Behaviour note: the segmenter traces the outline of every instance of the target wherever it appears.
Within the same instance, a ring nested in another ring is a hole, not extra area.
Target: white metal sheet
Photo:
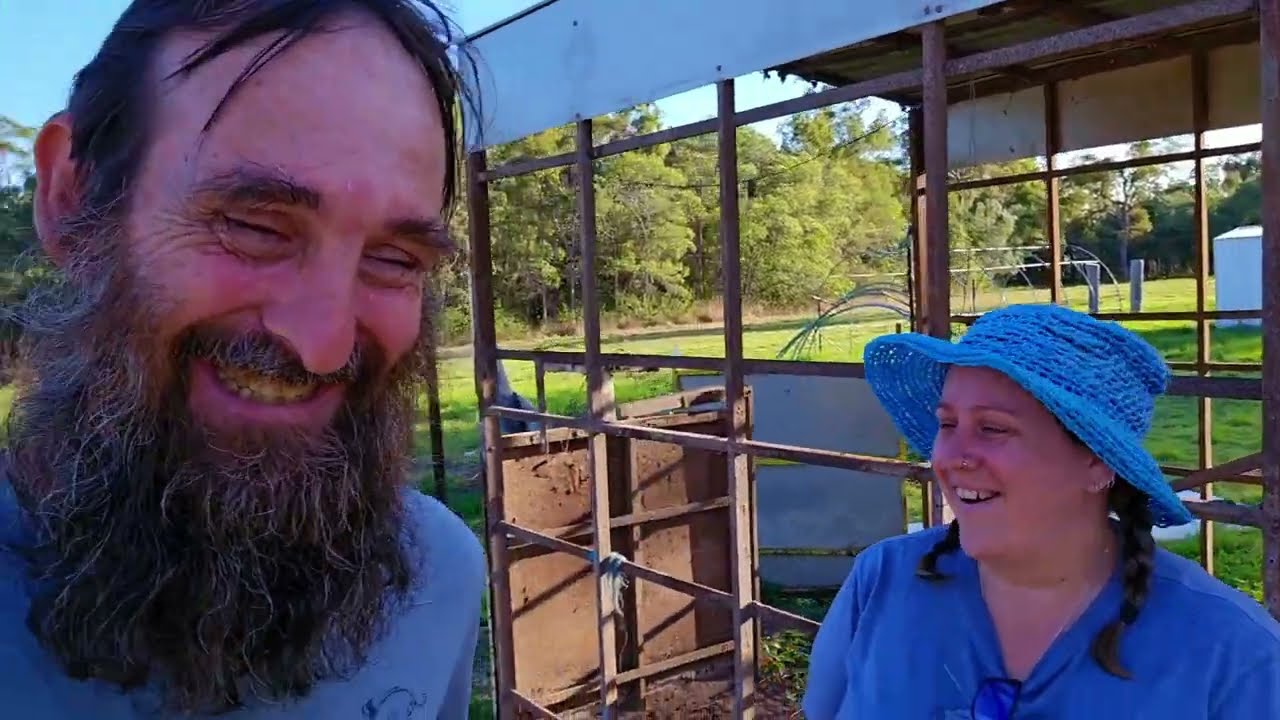
[[[1127,68],[1066,82],[1060,85],[1059,107],[1062,113],[1062,151],[1069,151],[1171,136],[1189,132],[1192,126],[1191,61],[1186,57]]]
[[[479,65],[479,78],[472,78],[482,102],[483,118],[468,117],[468,143],[473,148],[504,143],[584,117],[593,117],[701,87],[721,79],[738,77],[864,40],[1003,2],[994,0],[805,0],[802,12],[792,3],[770,0],[647,0],[640,2],[593,0],[559,0],[475,38],[469,46]]]
[[[948,112],[948,161],[951,168],[1008,161],[1040,155],[1045,152],[1046,130],[1044,119],[1045,107],[1043,88],[1037,87],[1015,93],[1003,93],[953,105]]]
[[[1210,56],[1209,63],[1210,106],[1209,121],[1214,129],[1237,127],[1259,123],[1261,104],[1261,83],[1259,45],[1255,43],[1225,47],[1214,51]]]
[[[1060,84],[1059,89],[1063,151],[1067,152],[1192,133],[1191,61],[1186,56],[1107,72]],[[1039,156],[1045,152],[1045,104],[1041,87],[1010,94],[1000,94],[952,105],[948,119],[948,162],[953,168]],[[1219,48],[1209,54],[1209,130],[1216,130],[1260,123],[1260,81],[1257,43]]]

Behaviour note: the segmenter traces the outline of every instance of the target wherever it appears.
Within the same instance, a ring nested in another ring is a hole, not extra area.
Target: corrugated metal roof
[[[946,19],[948,49],[954,58],[1045,38],[1113,20],[1123,19],[1189,3],[1195,0],[1010,0],[995,6]],[[1065,80],[1106,69],[1113,69],[1187,53],[1192,47],[1212,48],[1256,39],[1258,35],[1256,17],[1250,16],[1227,22],[1193,29],[1173,38],[1153,38],[1148,42],[1130,43],[1101,52],[1051,57],[1033,64],[967,78],[949,78],[953,91],[953,101],[1034,86],[1048,80]],[[922,56],[918,32],[909,30],[843,47],[768,70],[775,73],[830,85],[850,84],[920,67]],[[920,102],[919,88],[888,99],[911,105]]]

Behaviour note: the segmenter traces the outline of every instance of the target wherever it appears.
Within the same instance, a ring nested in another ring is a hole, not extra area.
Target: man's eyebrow
[[[198,183],[194,191],[195,196],[215,197],[221,202],[251,206],[294,206],[316,211],[320,208],[322,199],[320,191],[295,180],[283,173],[255,167],[241,167],[208,178]],[[428,249],[453,251],[457,249],[447,225],[439,219],[426,217],[405,217],[386,223],[386,234],[422,245]]]
[[[446,250],[451,251],[456,249],[448,228],[444,223],[437,219],[425,218],[402,218],[389,223],[387,227],[388,234],[423,245],[431,250]]]
[[[211,196],[232,204],[300,206],[314,211],[320,208],[321,196],[317,190],[300,183],[284,174],[258,168],[246,168],[242,167],[207,178],[196,185],[194,192],[196,196]]]

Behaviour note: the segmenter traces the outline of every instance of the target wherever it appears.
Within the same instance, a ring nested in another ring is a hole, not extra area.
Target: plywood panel
[[[546,697],[575,686],[598,682],[598,651],[595,627],[595,587],[590,565],[577,558],[528,546],[512,550],[511,577],[516,687],[533,698]],[[663,443],[612,438],[607,443],[611,513],[614,517],[719,498],[727,494],[727,471],[723,455]],[[731,614],[645,581],[633,581],[620,608],[619,669],[625,671],[675,657],[732,639]],[[554,440],[544,456],[539,443],[506,448],[504,464],[507,520],[538,531],[590,521],[586,442],[581,438]],[[612,538],[615,550],[654,570],[729,591],[731,550],[727,511],[722,509],[615,529]],[[623,702],[651,713],[677,712],[688,692],[712,699],[728,690],[732,681],[720,657],[680,671],[666,672],[652,684],[623,687]],[[724,412],[705,412],[647,419],[665,428],[724,436]],[[591,690],[557,710],[573,718],[596,703],[598,694]],[[649,692],[653,697],[636,703],[636,690]],[[586,545],[589,535],[574,541]]]
[[[717,510],[648,525],[641,530],[639,551],[646,565],[656,570],[729,592],[732,556],[727,511]],[[637,491],[634,503],[637,511],[654,510],[726,496],[727,492],[727,469],[723,455],[660,443],[636,441],[632,471]],[[730,612],[694,602],[688,596],[648,583],[638,586],[638,627],[642,636],[641,665],[659,661],[733,638]],[[683,427],[684,431],[723,435],[724,423]]]
[[[533,697],[586,681],[594,675],[599,665],[595,623],[595,586],[590,566],[577,557],[531,548],[511,553],[510,581],[513,609],[513,642],[516,670],[515,686]],[[552,444],[548,455],[543,456],[539,445],[508,450],[504,463],[505,509],[508,521],[537,531],[590,521],[586,440],[576,439]]]

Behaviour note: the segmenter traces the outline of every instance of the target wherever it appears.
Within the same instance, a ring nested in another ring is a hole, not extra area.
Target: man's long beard
[[[133,269],[117,233],[100,230],[79,235],[67,280],[33,292],[19,317],[24,329],[23,367],[9,428],[16,492],[35,524],[36,542],[28,554],[37,586],[28,620],[31,630],[74,678],[99,678],[129,688],[155,682],[172,711],[218,711],[256,697],[272,699],[305,694],[319,679],[345,674],[360,664],[413,578],[401,501],[411,441],[412,393],[421,375],[422,346],[391,370],[369,346],[345,370],[352,379],[345,404],[326,432],[311,435],[230,431],[211,435],[189,411],[186,390],[188,362],[209,355],[279,373],[304,373],[292,356],[263,336],[231,338],[200,328],[158,347],[156,329],[170,302]]]

